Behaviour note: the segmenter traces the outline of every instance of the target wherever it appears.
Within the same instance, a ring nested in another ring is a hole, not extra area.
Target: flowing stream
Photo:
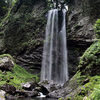
[[[41,77],[41,81],[44,80],[52,80],[57,83],[61,84],[68,80],[68,73],[67,56],[67,51],[66,47],[67,49],[66,33],[66,11],[64,8],[62,11],[62,17],[63,18],[60,18],[61,16],[59,17],[59,11],[57,9],[53,9],[48,12],[48,19],[46,27],[45,39],[44,42],[43,57],[42,64]],[[63,22],[59,23],[60,19],[61,19],[63,20],[61,21]]]

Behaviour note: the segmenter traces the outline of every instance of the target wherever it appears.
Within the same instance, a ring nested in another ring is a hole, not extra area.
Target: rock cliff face
[[[75,66],[77,66],[80,59],[80,55],[81,57],[83,53],[90,45],[95,39],[95,35],[94,31],[93,26],[95,22],[100,16],[100,5],[99,7],[100,3],[100,0],[94,0],[96,1],[90,0],[70,0],[69,4],[68,19],[67,31],[68,37],[67,36],[68,40],[68,46],[69,54],[68,52],[69,56],[69,62],[70,68],[68,68],[72,71],[70,72],[71,74],[73,69],[74,71]],[[71,67],[72,66],[74,67]]]
[[[81,40],[84,41],[88,40],[88,41],[95,38],[95,35],[93,29],[94,22],[98,19],[96,18],[99,18],[100,14],[100,10],[97,9],[100,9],[99,4],[100,4],[100,0],[94,0],[96,1],[90,0],[71,0],[69,4],[68,20],[68,33],[69,33],[68,35],[69,39],[73,39],[71,40],[75,39],[77,41]]]

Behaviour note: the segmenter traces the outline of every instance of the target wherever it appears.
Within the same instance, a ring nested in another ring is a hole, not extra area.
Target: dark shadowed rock
[[[13,95],[9,95],[11,94],[7,95],[6,94],[6,99],[9,100],[13,100],[17,99],[17,97]]]
[[[15,94],[10,94],[6,95],[6,98],[10,100],[15,100],[16,98],[20,98],[31,97],[35,97],[39,95],[39,92],[35,91],[28,91],[22,90],[24,91],[18,90],[16,90]]]
[[[39,85],[40,86],[36,89],[41,90],[39,91],[46,95],[50,92],[54,91],[55,90],[61,89],[61,85],[59,84],[57,84],[52,81],[51,81],[46,80],[42,81],[38,83]]]
[[[16,88],[12,85],[6,84],[1,87],[1,88],[7,92],[7,93],[14,94],[16,92]]]
[[[16,89],[16,94],[20,94],[17,96],[21,97],[19,96],[28,97],[35,97],[39,95],[39,92],[35,91],[27,91],[23,90],[25,91],[17,90]]]
[[[25,96],[30,97],[35,97],[39,95],[39,92],[35,91],[26,91]]]
[[[100,14],[100,9],[99,11],[100,5],[99,7],[100,3],[100,0],[93,0],[95,1],[91,0],[69,0],[69,6],[68,15],[67,19],[68,19],[67,27],[67,31],[68,47],[68,55],[69,71],[69,76],[70,78],[75,74],[77,66],[78,66],[79,62],[80,59],[79,59],[83,54],[85,50],[89,47],[92,42],[93,44],[93,39],[95,39],[95,35],[93,27],[96,20],[99,18]]]
[[[40,87],[36,87],[35,90],[36,91],[41,92],[45,95],[46,95],[50,92],[47,90],[48,89],[43,86],[38,86]]]

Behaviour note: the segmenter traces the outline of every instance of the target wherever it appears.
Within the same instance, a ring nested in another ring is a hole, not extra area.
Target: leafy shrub
[[[85,74],[92,76],[96,75],[100,75],[100,67],[99,69],[100,63],[100,40],[97,42],[96,42],[89,47],[85,52],[81,58],[79,65],[79,68],[82,73]]]
[[[94,89],[94,90],[87,100],[92,100],[90,99],[95,100],[100,100],[100,85],[97,85]]]
[[[99,40],[100,38],[100,20],[99,18],[96,22],[96,24],[94,26],[94,31],[96,32],[96,36]]]

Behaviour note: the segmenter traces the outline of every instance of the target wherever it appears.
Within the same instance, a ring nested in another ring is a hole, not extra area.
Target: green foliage
[[[4,20],[3,18],[0,24],[1,27],[2,25],[7,19],[10,15],[11,11],[14,6],[15,3],[14,2],[11,8],[10,7],[7,14],[4,18]]]
[[[84,97],[77,95],[77,96],[72,99],[74,100],[83,100]]]
[[[96,36],[99,40],[100,38],[100,20],[99,18],[96,22],[96,24],[94,26],[94,31],[96,32]]]
[[[93,76],[95,77],[91,77],[90,80],[86,85],[85,83],[85,89],[87,92],[88,93],[92,93],[92,92],[95,87],[96,86],[100,84],[100,76]]]
[[[87,100],[92,100],[90,98],[92,98],[93,100],[99,100],[98,98],[100,98],[99,95],[100,94],[100,76],[94,76],[94,77],[90,77],[90,81],[83,86],[82,87],[80,87],[82,84],[79,84],[79,87],[76,89],[76,91],[74,95],[72,95],[72,97],[73,99],[72,100],[83,100],[84,97],[86,96],[87,97],[89,98]],[[92,94],[89,97],[88,96],[89,94]],[[97,93],[94,92],[97,90]],[[81,79],[77,79],[77,81]],[[79,74],[78,77],[79,77]],[[96,90],[95,90],[96,87]],[[77,74],[76,74],[77,75]],[[81,77],[81,76],[80,76]],[[98,89],[98,90],[97,89]],[[97,98],[97,99],[96,98]]]
[[[100,100],[100,84],[98,85],[94,88],[94,89],[92,93],[86,100],[92,100],[90,99],[95,100]]]
[[[99,40],[95,42],[85,51],[85,52],[81,58],[78,68],[79,68],[77,72],[71,80],[70,83],[72,80],[73,84],[70,85],[74,85],[71,87],[75,87],[73,86],[76,85],[75,82],[76,80],[76,82],[78,86],[79,87],[73,90],[76,92],[72,92],[72,96],[70,92],[70,94],[73,99],[71,100],[83,100],[83,99],[85,96],[89,98],[86,100],[100,100],[100,40]],[[88,81],[87,82],[84,80],[88,79]]]
[[[66,100],[71,100],[71,97],[67,97]]]
[[[59,98],[59,100],[64,100],[61,98]]]
[[[12,0],[12,5],[16,5],[14,4],[19,0]]]
[[[79,65],[79,68],[82,73],[82,74],[93,75],[100,75],[100,67],[99,69],[100,63],[100,40],[96,42],[89,47],[85,52],[81,58]]]
[[[33,45],[33,47],[34,47],[42,43],[40,39],[41,37],[39,36],[41,31],[43,34],[43,32],[45,28],[46,21],[45,20],[44,15],[47,11],[47,9],[43,10],[45,11],[38,12],[38,9],[36,12],[36,9],[29,13],[27,10],[28,9],[27,5],[22,5],[18,11],[18,15],[17,13],[14,17],[13,15],[9,17],[9,21],[8,26],[5,30],[4,42],[4,46],[9,53],[15,55],[16,55],[22,51],[27,49],[28,48]],[[32,6],[31,9],[32,11]],[[35,14],[35,18],[34,16]],[[25,14],[26,13],[28,14]]]
[[[77,81],[77,85],[82,85],[82,81],[86,79],[88,77],[85,75],[81,75],[81,71],[80,73],[79,71],[74,75],[73,80]]]
[[[95,100],[100,100],[100,85],[96,87],[91,95],[92,99]]]
[[[11,14],[11,12],[13,8],[14,7],[16,2],[18,1],[16,0],[12,0],[10,1],[12,5],[11,6],[11,7],[4,6],[1,8],[5,11],[7,11],[8,8],[8,11],[6,15],[1,21],[0,26],[2,26],[2,25],[8,18]],[[10,0],[8,0],[8,1],[9,1]],[[6,3],[5,2],[5,4],[6,4]]]

